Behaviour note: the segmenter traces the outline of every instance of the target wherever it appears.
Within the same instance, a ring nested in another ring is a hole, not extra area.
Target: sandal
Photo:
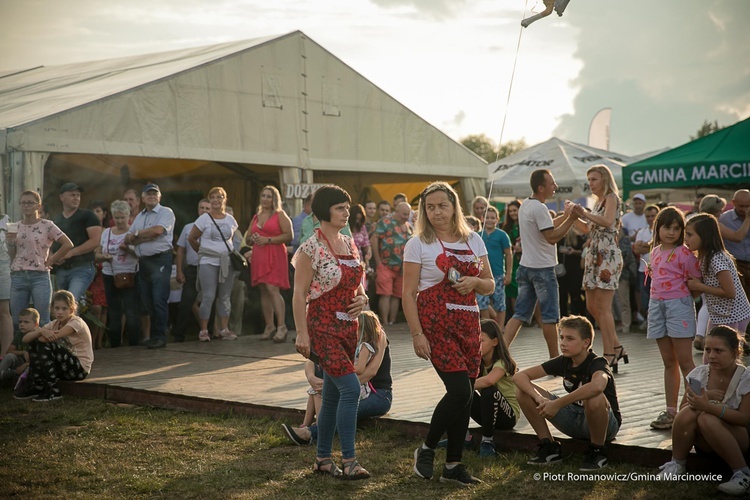
[[[367,479],[371,477],[368,471],[359,464],[357,460],[353,460],[349,462],[345,462],[342,464],[343,470],[342,475],[337,478],[345,480],[356,480]]]
[[[617,362],[618,360],[618,363],[621,358],[625,364],[629,364],[629,355],[625,352],[624,347],[621,345],[614,347],[615,352],[616,351],[620,350],[617,354]]]
[[[332,459],[326,459],[322,460],[316,460],[316,461],[313,467],[313,472],[317,474],[331,476],[337,478],[343,474],[341,470],[333,461]],[[329,470],[325,470],[320,467],[330,466]]]

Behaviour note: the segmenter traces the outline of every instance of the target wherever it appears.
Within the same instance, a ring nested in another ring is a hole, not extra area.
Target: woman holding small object
[[[747,427],[750,422],[750,371],[741,364],[742,349],[740,333],[727,326],[716,326],[707,334],[704,347],[709,363],[697,366],[688,374],[685,393],[680,410],[674,420],[672,431],[672,460],[661,466],[659,476],[665,478],[685,474],[687,458],[693,446],[707,452],[715,452],[732,469],[733,474],[730,480],[717,486],[719,490],[730,495],[747,495],[750,490],[750,470],[744,457],[750,447]]]
[[[295,270],[293,309],[297,333],[296,350],[305,357],[319,363],[324,372],[321,409],[318,419],[317,456],[313,472],[341,479],[353,480],[370,478],[370,474],[356,460],[355,449],[356,422],[360,391],[360,383],[353,364],[358,336],[358,316],[368,302],[362,282],[364,270],[359,253],[353,239],[339,233],[348,223],[351,199],[348,193],[338,186],[328,185],[320,188],[315,192],[311,209],[322,225],[300,247],[292,260]],[[343,471],[332,460],[332,441],[337,430],[342,449]]]
[[[468,485],[481,482],[470,474],[461,462],[464,440],[470,417],[474,381],[478,376],[481,359],[480,342],[480,316],[475,294],[490,295],[494,291],[495,283],[490,268],[485,245],[480,235],[472,231],[466,222],[456,192],[446,182],[434,182],[424,189],[420,196],[415,236],[407,242],[404,251],[403,309],[412,335],[415,352],[420,358],[431,361],[447,392],[435,408],[424,444],[415,450],[414,472],[419,477],[430,480],[433,476],[435,450],[443,434],[448,434],[446,463],[440,481]]]

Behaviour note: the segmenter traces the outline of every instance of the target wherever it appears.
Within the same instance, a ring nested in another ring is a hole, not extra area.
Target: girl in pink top
[[[658,213],[654,226],[651,259],[647,272],[651,277],[651,293],[649,305],[648,328],[647,338],[656,340],[664,364],[666,408],[650,426],[656,429],[671,429],[677,410],[677,402],[680,385],[680,370],[683,378],[695,367],[692,356],[692,341],[696,331],[696,320],[694,303],[692,295],[699,296],[699,292],[692,292],[688,287],[689,277],[701,278],[701,273],[697,258],[684,244],[685,222],[683,213],[675,207],[667,207]]]

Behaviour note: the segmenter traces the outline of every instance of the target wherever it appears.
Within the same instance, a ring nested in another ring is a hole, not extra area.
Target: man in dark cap
[[[172,209],[160,205],[161,193],[157,184],[149,183],[143,189],[141,195],[146,207],[135,218],[125,239],[125,245],[133,245],[139,260],[139,270],[137,275],[138,287],[142,311],[148,311],[151,321],[151,336],[143,345],[152,349],[165,347],[167,342],[168,320],[168,302],[170,291],[170,279],[173,261],[172,246],[175,217]]]
[[[69,182],[62,185],[60,189],[60,199],[62,203],[62,213],[57,215],[52,221],[68,236],[74,246],[68,253],[65,259],[54,267],[57,290],[70,290],[78,303],[95,277],[94,258],[94,251],[99,246],[102,229],[101,223],[93,211],[80,208],[82,188],[75,183]],[[56,251],[60,244],[54,243],[51,251]]]

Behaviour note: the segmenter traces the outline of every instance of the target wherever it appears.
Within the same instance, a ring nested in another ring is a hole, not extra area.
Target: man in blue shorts
[[[533,465],[547,465],[562,461],[561,443],[553,440],[547,421],[551,423],[561,432],[575,439],[584,439],[591,442],[580,471],[595,471],[608,466],[605,443],[614,439],[622,424],[613,376],[605,357],[597,356],[591,349],[594,338],[594,329],[590,322],[583,316],[567,316],[560,321],[560,347],[563,355],[519,372],[513,377],[518,401],[524,415],[540,439],[538,455],[527,462]],[[563,377],[563,388],[568,393],[560,398],[531,382],[548,375]]]
[[[531,320],[538,300],[541,309],[543,333],[551,359],[558,356],[557,339],[557,323],[560,317],[559,306],[559,288],[554,268],[557,263],[556,243],[565,237],[577,218],[573,211],[573,204],[567,204],[564,213],[553,220],[545,203],[547,199],[552,198],[558,186],[549,170],[541,169],[533,172],[530,178],[530,184],[533,194],[521,203],[518,216],[522,256],[516,275],[519,291],[514,314],[506,326],[504,337],[507,347],[511,345],[523,323]]]

